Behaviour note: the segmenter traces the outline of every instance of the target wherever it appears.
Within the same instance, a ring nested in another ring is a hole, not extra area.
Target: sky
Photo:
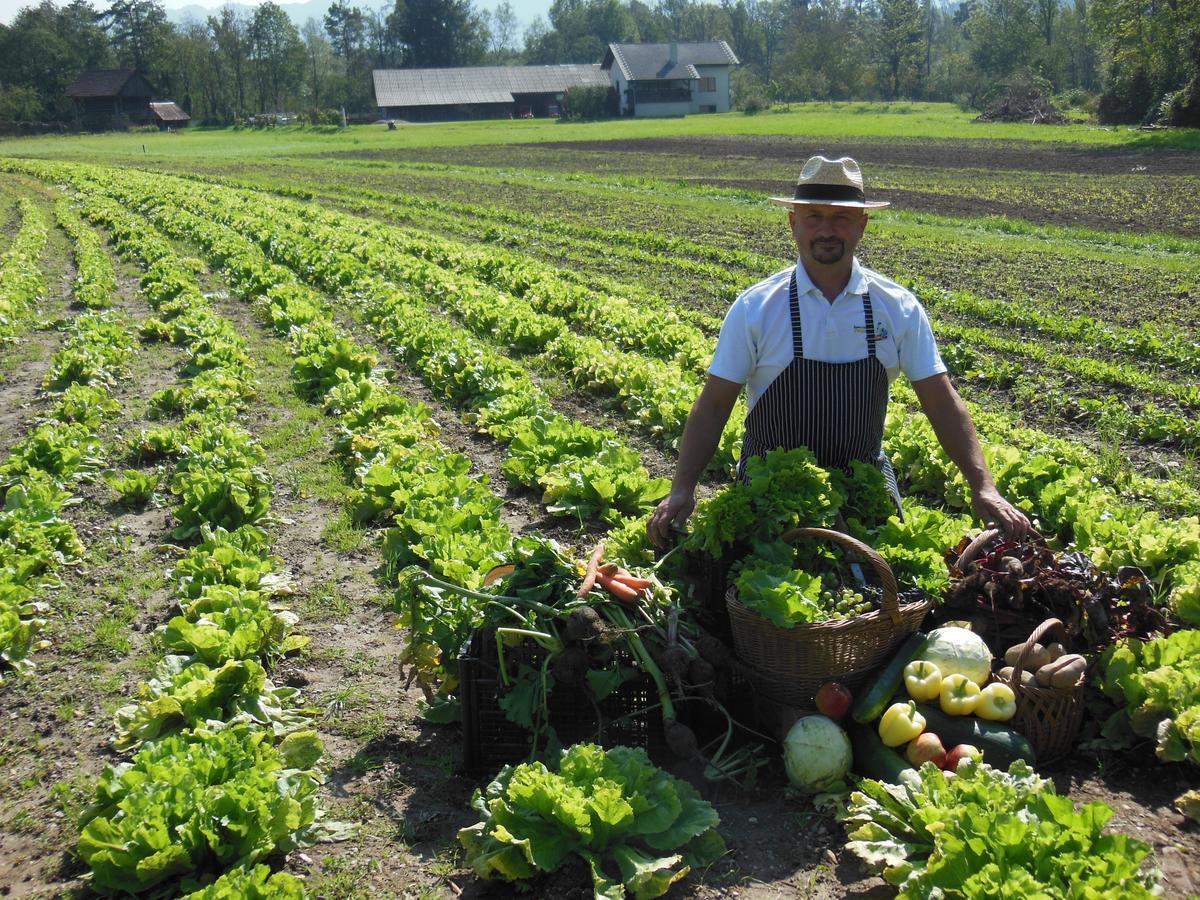
[[[551,0],[510,0],[522,25],[522,30],[539,15],[547,16]],[[30,5],[35,5],[39,0],[0,0],[0,22],[7,24],[11,22],[20,8]],[[177,9],[192,5],[215,9],[223,4],[217,0],[164,0],[164,5],[168,10]],[[501,0],[475,0],[475,5],[482,9],[493,9]],[[360,0],[359,5],[370,7],[388,5],[385,0]],[[91,0],[93,6],[99,9],[109,5],[105,0]],[[257,5],[263,0],[238,0],[249,7]],[[61,5],[65,5],[71,0],[54,0]]]

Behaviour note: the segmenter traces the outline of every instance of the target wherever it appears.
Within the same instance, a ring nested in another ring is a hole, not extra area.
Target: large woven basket
[[[1010,724],[1025,736],[1032,746],[1039,764],[1051,763],[1066,756],[1075,746],[1084,713],[1084,690],[1085,678],[1081,677],[1077,684],[1068,688],[1045,687],[1036,683],[1022,684],[1022,672],[1034,645],[1053,632],[1062,643],[1067,641],[1067,632],[1061,620],[1050,618],[1042,622],[1028,637],[1008,681],[1016,697],[1017,710]]]
[[[900,605],[896,580],[886,561],[869,546],[841,532],[820,528],[799,528],[782,535],[787,542],[806,536],[830,541],[865,558],[877,574],[882,586],[881,609],[858,617],[798,626],[784,630],[741,604],[735,587],[729,587],[726,597],[736,655],[759,673],[758,688],[776,703],[801,707],[811,707],[818,689],[826,682],[834,679],[854,691],[886,660],[902,640],[917,629],[934,602],[928,598]]]

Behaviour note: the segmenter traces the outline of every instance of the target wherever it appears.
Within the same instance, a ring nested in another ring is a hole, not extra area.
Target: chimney
[[[678,62],[678,44],[675,40],[669,43],[669,62],[671,67],[674,68]]]

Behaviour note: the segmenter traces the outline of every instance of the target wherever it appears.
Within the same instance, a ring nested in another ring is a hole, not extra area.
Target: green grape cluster
[[[871,598],[865,597],[860,591],[845,587],[839,587],[832,589],[826,588],[821,591],[820,598],[821,604],[830,611],[829,618],[834,620],[851,618],[871,612],[876,608],[876,604]]]

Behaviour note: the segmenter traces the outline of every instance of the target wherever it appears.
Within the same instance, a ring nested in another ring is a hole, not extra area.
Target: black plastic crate
[[[548,699],[549,720],[563,746],[590,741],[608,747],[619,745],[640,747],[658,761],[665,755],[661,710],[653,679],[638,668],[638,675],[598,702],[585,687],[556,683]],[[470,773],[494,774],[503,765],[529,759],[533,734],[508,719],[499,702],[507,691],[500,674],[494,631],[483,629],[476,631],[458,657],[464,746],[463,769]],[[536,670],[543,664],[548,652],[530,640],[505,651],[505,665],[511,678],[523,662]],[[632,655],[622,649],[614,649],[614,658],[620,665],[636,668]]]

